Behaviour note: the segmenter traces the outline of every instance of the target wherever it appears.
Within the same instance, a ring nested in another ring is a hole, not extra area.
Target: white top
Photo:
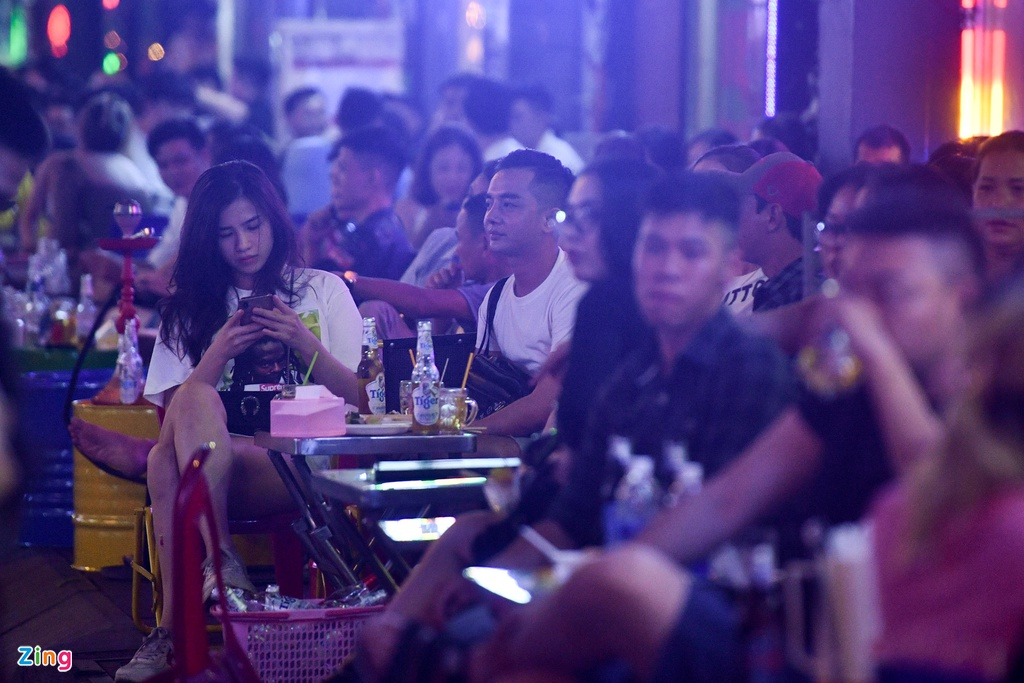
[[[485,162],[502,158],[513,151],[526,148],[525,146],[512,136],[506,136],[489,145],[483,152],[483,158]]]
[[[575,175],[579,174],[585,165],[583,159],[571,145],[566,141],[556,136],[553,131],[549,129],[543,134],[536,147],[537,151],[543,152],[556,158]]]
[[[161,235],[159,241],[146,257],[146,262],[156,270],[175,259],[180,245],[181,232],[185,215],[187,211],[187,197],[176,197],[168,217],[168,223]]]
[[[752,314],[753,297],[754,291],[762,285],[768,278],[760,267],[753,271],[735,278],[727,284],[722,304],[735,316],[747,316]]]
[[[503,287],[496,311],[490,348],[521,367],[534,377],[553,348],[570,338],[574,324],[578,302],[587,289],[587,285],[574,276],[563,251],[559,250],[555,265],[545,280],[533,291],[522,297],[514,295],[515,275],[511,276]],[[486,321],[487,307],[493,288],[478,308],[477,347],[482,342]]]
[[[355,371],[360,359],[362,327],[361,318],[348,288],[338,276],[324,271],[307,269],[298,271],[296,278],[299,301],[294,307],[303,322],[320,340],[331,354],[348,369]],[[145,397],[157,406],[164,406],[165,391],[183,384],[194,368],[188,356],[166,346],[158,335],[149,368],[146,384]],[[239,298],[251,295],[250,291],[233,289],[229,294],[229,316],[237,309]],[[230,385],[233,377],[234,363],[234,359],[228,361],[217,389],[221,390]]]

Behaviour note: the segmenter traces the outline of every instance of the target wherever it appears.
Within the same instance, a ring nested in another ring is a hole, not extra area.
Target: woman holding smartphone
[[[234,161],[215,166],[202,175],[193,189],[183,227],[178,259],[172,278],[174,292],[160,303],[161,327],[147,377],[146,398],[166,410],[159,439],[148,456],[147,471],[165,598],[161,623],[170,625],[177,600],[171,595],[172,519],[173,502],[180,475],[200,445],[214,446],[205,466],[221,547],[212,548],[207,537],[207,560],[204,566],[204,599],[213,588],[212,553],[220,551],[225,585],[254,592],[231,541],[227,525],[228,516],[256,517],[287,511],[293,504],[264,450],[254,446],[251,438],[229,433],[225,408],[217,391],[232,386],[238,357],[257,344],[271,340],[287,349],[287,359],[281,363],[281,383],[297,381],[313,364],[311,380],[354,403],[358,384],[354,372],[360,356],[361,318],[345,284],[334,274],[297,267],[294,233],[284,204],[263,171],[248,162]],[[172,641],[165,627],[150,633],[133,659],[116,673],[116,681],[140,681],[168,668]],[[251,319],[243,322],[242,298],[272,294],[273,307],[250,307]]]

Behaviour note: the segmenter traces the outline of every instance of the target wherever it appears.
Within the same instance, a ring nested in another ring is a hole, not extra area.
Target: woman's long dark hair
[[[592,175],[600,182],[602,196],[599,217],[599,240],[608,275],[621,278],[623,282],[632,282],[632,256],[648,192],[660,175],[659,169],[644,161],[614,157],[594,161],[581,171],[579,176]]]
[[[254,294],[280,293],[289,305],[295,301],[295,285],[287,272],[297,264],[296,238],[285,205],[264,172],[251,162],[231,161],[210,168],[198,180],[191,194],[183,225],[178,256],[172,276],[173,293],[160,302],[161,339],[170,348],[177,348],[196,365],[216,333],[228,318],[228,294],[233,286],[233,271],[221,254],[219,243],[220,221],[223,210],[241,197],[248,199],[271,227],[273,245],[267,262],[255,277]]]

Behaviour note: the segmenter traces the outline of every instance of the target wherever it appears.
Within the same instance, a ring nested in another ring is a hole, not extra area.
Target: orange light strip
[[[991,34],[991,53],[992,57],[991,72],[991,90],[988,134],[993,135],[1003,133],[1004,91],[1005,63],[1006,59],[1006,34],[1004,30],[994,30]]]
[[[975,128],[974,112],[975,88],[973,73],[973,60],[975,37],[974,29],[963,29],[961,39],[961,80],[959,137],[964,138],[971,137]],[[974,0],[963,0],[965,4]]]

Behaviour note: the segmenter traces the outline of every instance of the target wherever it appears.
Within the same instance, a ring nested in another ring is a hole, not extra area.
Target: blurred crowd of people
[[[240,60],[232,88],[163,71],[138,84],[107,84],[72,94],[37,71],[3,75],[0,124],[0,223],[10,264],[50,236],[67,252],[73,276],[91,273],[100,299],[119,283],[119,261],[99,248],[115,203],[132,200],[167,223],[157,247],[136,264],[142,300],[171,302],[195,372],[213,377],[203,356],[221,334],[252,343],[260,330],[241,333],[233,311],[192,312],[178,287],[202,293],[202,267],[234,272],[235,297],[260,288],[266,254],[255,275],[223,245],[229,238],[244,246],[252,219],[287,207],[287,239],[277,222],[266,233],[277,250],[293,240],[298,265],[314,271],[333,302],[317,309],[321,322],[352,304],[376,321],[381,338],[413,336],[417,320],[433,319],[435,332],[471,332],[532,377],[526,395],[479,421],[481,452],[522,456],[536,473],[512,511],[467,514],[428,551],[400,592],[365,630],[358,658],[342,675],[371,680],[566,680],[625,671],[641,680],[741,681],[752,665],[735,585],[724,590],[706,561],[725,545],[769,537],[775,564],[815,552],[808,528],[872,521],[882,627],[874,650],[881,681],[999,681],[1014,675],[1024,644],[1024,200],[1024,131],[948,142],[920,163],[901,132],[883,124],[852,141],[853,165],[822,178],[804,125],[785,116],[763,122],[748,142],[717,128],[685,140],[666,128],[608,132],[579,152],[558,134],[551,93],[463,73],[447,79],[429,116],[400,96],[349,87],[335,109],[315,85],[284,94],[276,138],[267,66]],[[534,570],[549,561],[519,533],[528,524],[558,548],[609,548],[589,555],[562,586],[522,607],[490,599],[461,575],[471,564]],[[191,366],[158,397],[194,401],[156,445],[76,423],[75,441],[86,455],[132,478],[154,477],[186,418],[215,400],[190,384]],[[266,314],[264,328],[337,360],[330,378],[348,393],[359,331],[335,331],[333,342],[296,332],[278,262],[279,321]],[[140,680],[169,667],[170,635],[158,628],[117,680]],[[3,441],[0,494],[16,491],[17,453]],[[200,228],[220,231],[222,260],[199,256]],[[159,476],[163,501],[177,474]],[[641,480],[651,509],[636,508]],[[191,315],[199,316],[206,338],[193,335]],[[225,200],[217,182],[242,188]],[[252,588],[238,566],[238,588]],[[240,448],[223,472],[243,461]]]

